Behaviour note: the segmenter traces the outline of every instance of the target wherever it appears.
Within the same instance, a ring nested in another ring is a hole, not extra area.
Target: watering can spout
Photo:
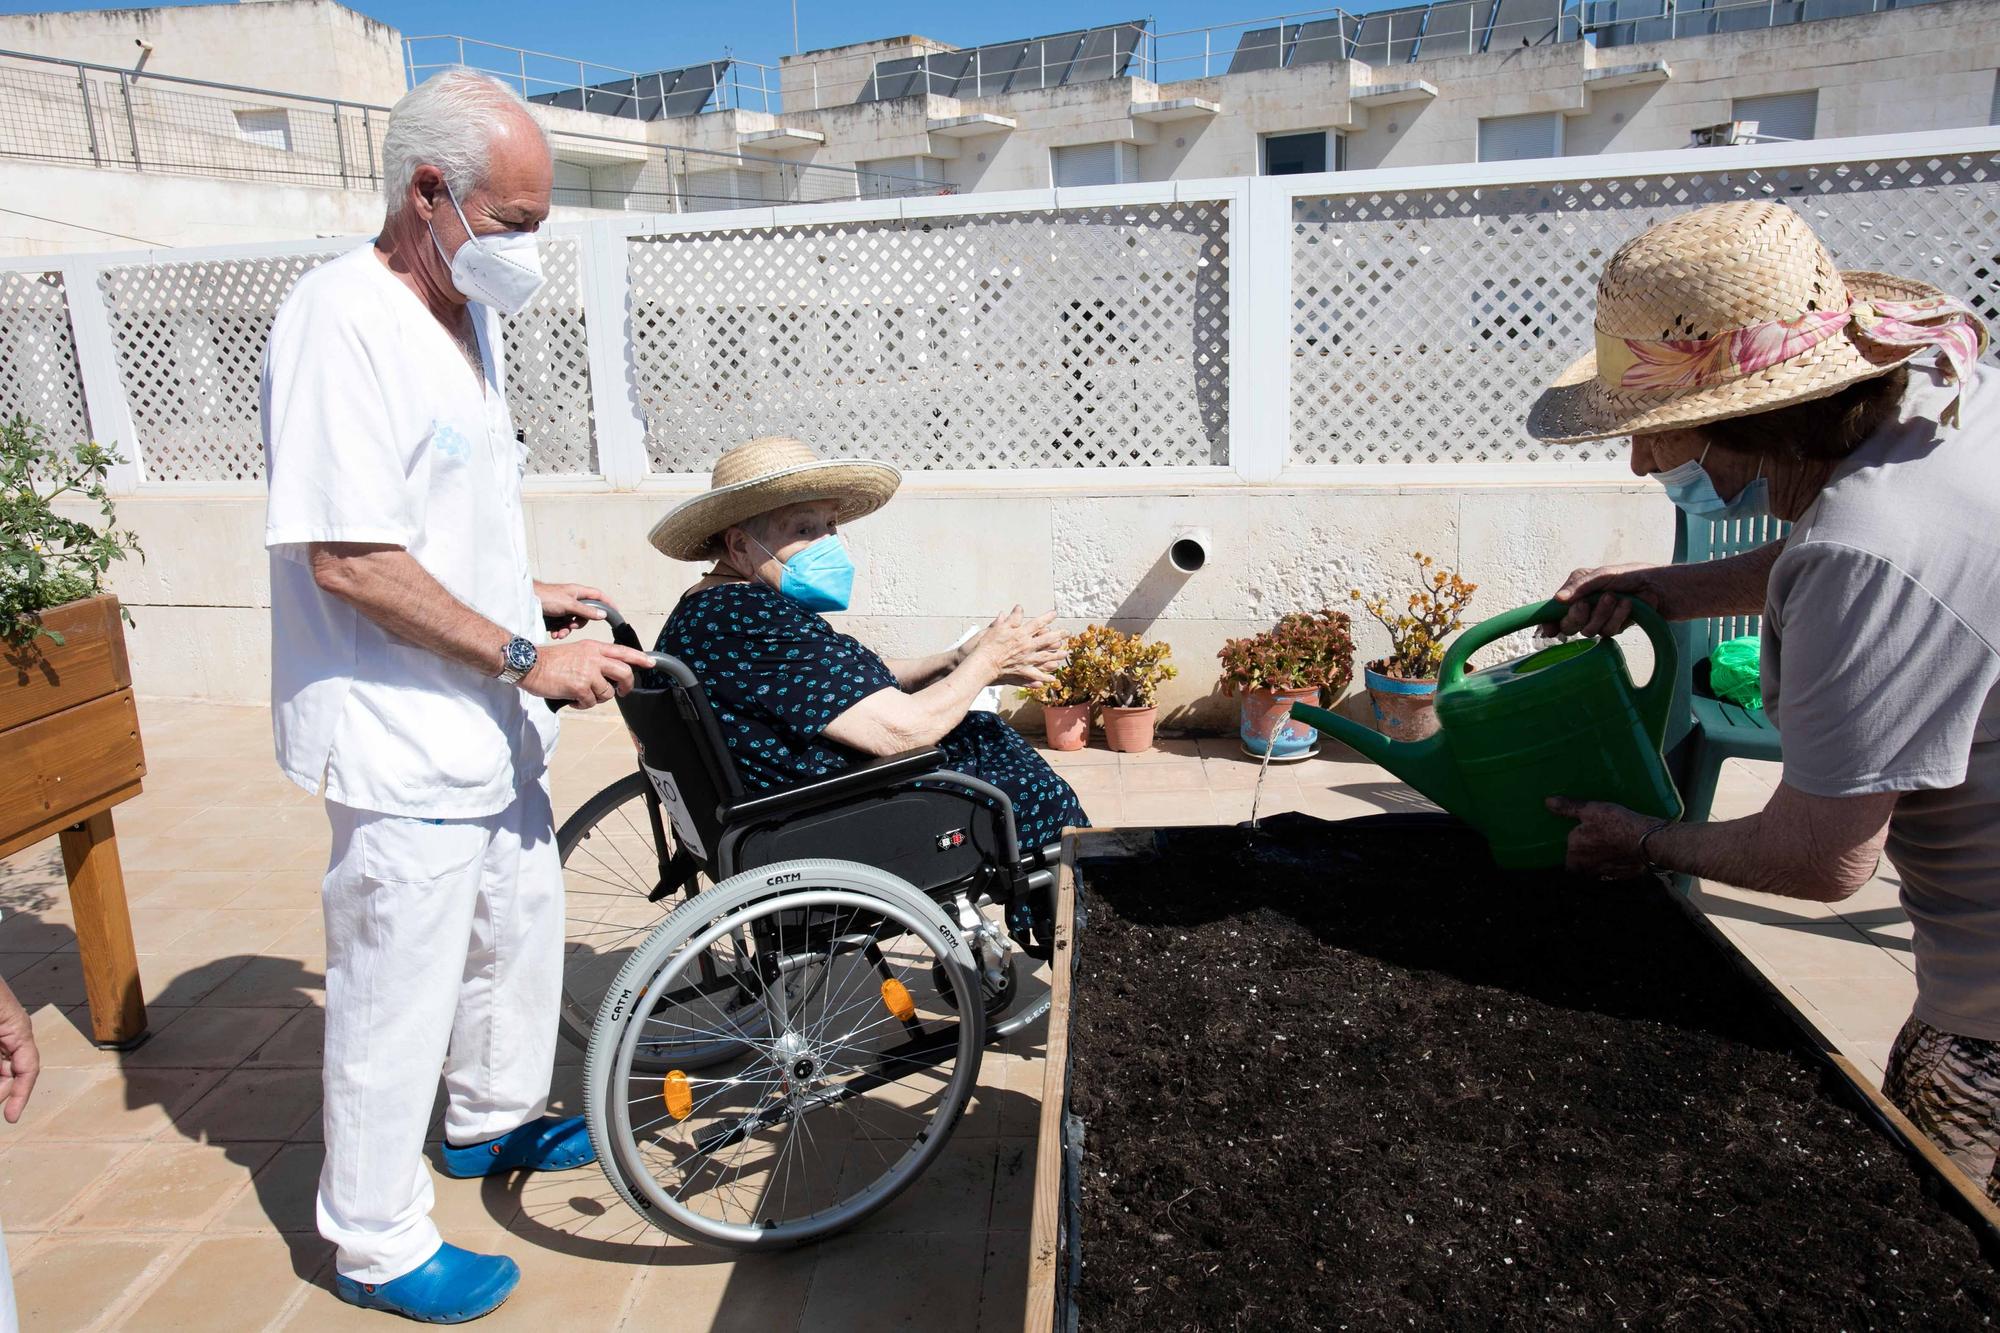
[[[1395,742],[1370,728],[1325,709],[1297,702],[1289,709],[1292,717],[1347,745],[1395,775],[1448,812],[1463,809],[1463,785],[1442,733],[1414,742]]]

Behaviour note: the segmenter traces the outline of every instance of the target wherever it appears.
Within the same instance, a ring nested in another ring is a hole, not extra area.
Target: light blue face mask
[[[844,542],[837,534],[828,534],[805,547],[783,562],[783,573],[779,591],[799,602],[809,610],[817,612],[845,610],[850,604],[855,568]],[[779,558],[759,541],[757,542],[773,560]]]
[[[1719,495],[1710,476],[1703,465],[1709,446],[1705,446],[1700,458],[1688,461],[1669,470],[1651,474],[1652,478],[1662,486],[1671,501],[1684,512],[1694,517],[1718,520],[1757,516],[1768,512],[1768,479],[1764,477],[1761,462],[1757,476],[1734,498],[1725,501]]]

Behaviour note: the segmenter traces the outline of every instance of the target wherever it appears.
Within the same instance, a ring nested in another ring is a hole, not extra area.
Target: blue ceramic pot
[[[1242,748],[1246,753],[1262,759],[1268,750],[1273,761],[1302,758],[1314,753],[1319,734],[1317,729],[1289,717],[1289,706],[1295,702],[1318,704],[1320,692],[1314,688],[1289,690],[1258,689],[1246,691],[1241,699],[1239,733]]]

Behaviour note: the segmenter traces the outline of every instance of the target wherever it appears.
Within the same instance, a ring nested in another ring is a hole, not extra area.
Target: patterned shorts
[[[2000,1043],[1950,1034],[1910,1017],[1900,1031],[1889,1057],[1883,1085],[1884,1094],[1995,1202],[2000,1202],[2000,1173],[1996,1173],[1996,1151],[2000,1149]]]

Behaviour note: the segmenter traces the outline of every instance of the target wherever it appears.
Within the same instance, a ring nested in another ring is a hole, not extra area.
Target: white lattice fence
[[[245,482],[263,478],[259,417],[259,368],[275,311],[298,278],[338,252],[181,263],[136,265],[105,269],[98,278],[148,482]]]
[[[70,445],[88,438],[89,426],[62,278],[56,273],[0,272],[0,420],[23,416],[45,430],[54,444]]]
[[[1185,202],[639,237],[630,241],[632,359],[652,472],[705,472],[722,448],[763,433],[797,433],[831,454],[864,451],[913,469],[1097,468],[1228,463],[1228,204]]]
[[[1657,220],[1706,203],[1753,197],[1775,197],[1799,209],[1844,265],[1918,276],[1971,301],[1990,322],[2000,316],[2000,153],[1486,187],[1437,188],[1300,198],[1293,203],[1292,462],[1299,464],[1477,463],[1622,457],[1618,441],[1551,451],[1527,438],[1522,427],[1527,407],[1539,386],[1590,344],[1597,274],[1616,246]]]
[[[572,238],[544,238],[540,250],[547,281],[526,309],[502,320],[509,405],[515,426],[529,443],[529,472],[541,475],[592,475],[599,472],[592,422],[587,333],[581,300],[579,243]]]
[[[263,477],[258,374],[275,311],[300,277],[340,251],[325,252],[111,267],[98,277],[147,482],[255,483]],[[553,237],[541,247],[550,280],[526,310],[502,322],[507,349],[507,389],[515,423],[530,445],[531,472],[565,474],[595,471],[576,241]]]

